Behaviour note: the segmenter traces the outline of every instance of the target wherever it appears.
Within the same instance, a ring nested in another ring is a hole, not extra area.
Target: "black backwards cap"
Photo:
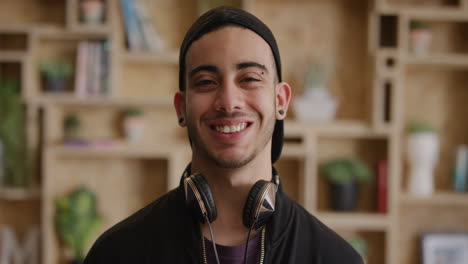
[[[180,49],[179,62],[179,91],[185,91],[185,59],[187,51],[193,42],[199,39],[204,35],[226,26],[233,25],[252,30],[254,32],[264,39],[269,45],[273,54],[276,66],[278,82],[282,82],[281,71],[281,63],[280,56],[276,41],[271,31],[263,22],[253,15],[239,8],[228,6],[223,6],[209,10],[197,19],[188,31],[185,36]],[[283,125],[283,120],[276,120],[275,126],[272,138],[272,148],[271,157],[272,163],[276,162],[279,158],[281,154],[283,143],[284,130]]]

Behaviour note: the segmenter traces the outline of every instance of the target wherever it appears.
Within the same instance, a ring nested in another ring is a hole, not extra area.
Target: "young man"
[[[187,33],[180,49],[179,92],[175,95],[174,102],[180,126],[187,127],[192,149],[192,161],[183,174],[180,186],[109,230],[98,239],[85,260],[85,264],[100,263],[219,263],[315,263],[319,264],[336,263],[362,263],[361,258],[347,243],[283,193],[278,176],[272,165],[280,156],[283,140],[283,123],[291,97],[291,87],[282,81],[280,57],[276,42],[268,27],[252,15],[240,9],[229,7],[221,7],[209,11],[197,20]]]

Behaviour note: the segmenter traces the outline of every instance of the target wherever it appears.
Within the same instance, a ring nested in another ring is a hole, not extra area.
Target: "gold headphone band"
[[[202,212],[202,214],[207,216],[207,212],[204,203],[198,190],[190,177],[186,179],[191,188],[194,192],[194,193]]]

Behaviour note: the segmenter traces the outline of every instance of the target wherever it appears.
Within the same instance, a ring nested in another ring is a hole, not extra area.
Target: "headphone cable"
[[[217,250],[215,240],[213,231],[211,227],[210,221],[209,221],[207,216],[205,214],[204,216],[206,221],[208,225],[209,229],[212,242],[215,255],[217,263],[217,264],[221,264],[220,263]]]
[[[242,263],[247,264],[248,252],[248,246],[249,242],[252,229],[254,227],[256,220],[256,218],[253,223],[249,229],[246,243],[244,255],[244,262]]]

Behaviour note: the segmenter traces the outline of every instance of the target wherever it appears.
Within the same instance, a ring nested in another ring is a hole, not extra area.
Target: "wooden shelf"
[[[131,144],[120,141],[116,141],[106,146],[75,146],[77,147],[62,145],[53,146],[49,148],[50,152],[61,157],[84,158],[139,158],[166,159],[171,157],[172,153],[180,153],[180,151],[190,151],[189,146],[172,144],[165,144],[166,147],[161,147],[157,145],[137,144]]]
[[[147,99],[116,98],[107,96],[91,97],[85,97],[81,98],[76,96],[71,93],[64,93],[62,94],[47,94],[40,96],[31,99],[32,103],[40,105],[51,105],[49,104],[58,105],[85,106],[132,106],[136,105],[141,106],[147,106],[168,107],[173,105],[173,97],[171,96],[155,98]]]
[[[407,204],[426,205],[435,205],[444,206],[453,205],[468,206],[468,193],[444,192],[436,192],[431,196],[426,198],[420,197],[415,196],[408,193],[401,195],[400,200],[403,203]]]
[[[77,24],[72,27],[71,32],[80,34],[101,34],[105,35],[110,33],[110,31],[111,31],[109,26],[104,24],[102,25],[91,25],[81,24]]]
[[[92,29],[88,28],[83,30],[79,29],[76,31],[70,31],[65,28],[57,26],[41,26],[33,29],[34,33],[41,36],[41,37],[57,39],[62,39],[66,40],[68,39],[77,40],[81,40],[84,38],[97,38],[101,39],[105,38],[109,38],[111,34],[110,30],[103,30],[102,27],[97,27],[96,29]]]
[[[409,7],[401,9],[401,14],[406,16],[410,19],[426,20],[435,21],[451,21],[459,23],[460,22],[468,22],[468,16],[466,11],[462,11],[458,8],[441,7],[439,8],[434,7],[432,8],[420,8]]]
[[[14,24],[10,25],[0,25],[0,33],[21,33],[26,34],[30,33],[31,29],[37,27],[37,25],[35,24],[31,25],[19,24]]]
[[[405,59],[405,63],[411,65],[427,65],[440,66],[449,67],[464,68],[468,68],[468,55],[430,55],[422,57],[423,56],[417,56],[409,54]]]
[[[315,214],[318,219],[328,225],[334,228],[343,229],[353,229],[366,230],[381,231],[385,231],[389,226],[390,221],[388,216],[383,214],[371,213],[347,213],[329,212],[324,213],[317,213]]]
[[[168,51],[166,52],[125,52],[123,56],[123,59],[128,62],[139,63],[158,63],[177,64],[179,59],[179,56],[178,51]]]
[[[22,63],[25,59],[27,55],[26,52],[22,51],[0,51],[0,62],[9,62]]]
[[[22,188],[0,187],[0,199],[7,200],[21,201],[22,200],[31,200],[40,198],[40,189],[38,188],[30,188],[28,189]]]
[[[362,137],[371,138],[388,137],[390,133],[390,128],[386,129],[379,129],[378,131],[373,129],[368,125],[363,122],[355,121],[335,121],[328,123],[318,124],[314,124],[306,123],[298,121],[289,120],[285,122],[285,134],[288,136],[295,136],[304,135],[304,133],[313,132],[319,136],[336,137],[354,137],[358,138]]]
[[[399,6],[391,5],[384,5],[379,12],[385,14],[399,14],[407,16],[411,19],[416,19],[438,21],[454,21],[458,22],[463,21],[468,21],[468,18],[465,11],[457,7],[443,6],[433,6],[427,7],[423,6],[419,7],[416,7],[412,5],[397,5]]]

